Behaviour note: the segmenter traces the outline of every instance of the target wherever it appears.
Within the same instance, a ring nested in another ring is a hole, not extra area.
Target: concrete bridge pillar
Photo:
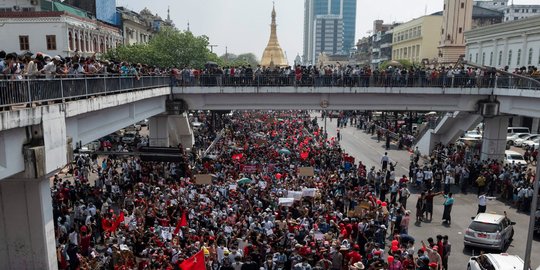
[[[57,262],[54,225],[51,194],[49,180],[45,177],[34,179],[5,179],[0,181],[0,269],[57,269]]]
[[[156,116],[149,118],[148,124],[149,130],[149,145],[159,147],[170,147],[169,138],[169,115],[156,115]]]
[[[509,116],[498,116],[490,118],[485,118],[484,123],[483,141],[482,145],[481,154],[481,159],[484,160],[491,159],[495,159],[500,161],[504,159],[504,153],[506,149],[506,143],[507,131],[509,120]]]
[[[167,147],[177,147],[180,143],[185,148],[191,148],[194,143],[194,135],[187,114],[184,113],[180,115],[158,115],[150,118],[148,123],[149,129],[149,142],[150,146]]]

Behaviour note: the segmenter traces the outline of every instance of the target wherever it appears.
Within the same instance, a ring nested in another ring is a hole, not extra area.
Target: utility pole
[[[212,53],[213,53],[213,49],[214,47],[218,47],[218,45],[208,45],[208,47],[210,47]]]
[[[531,261],[530,262],[532,246],[532,242],[534,234],[534,228],[537,208],[538,206],[539,178],[540,180],[540,164],[537,162],[536,169],[536,173],[535,178],[533,181],[533,197],[530,208],[530,216],[528,232],[526,246],[524,262],[524,266],[523,270],[529,270]]]

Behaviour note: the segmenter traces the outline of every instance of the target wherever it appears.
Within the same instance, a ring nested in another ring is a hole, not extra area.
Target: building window
[[[531,65],[532,63],[533,53],[533,49],[531,48],[529,49],[528,58],[528,62],[527,60],[528,65]]]
[[[489,65],[492,66],[493,66],[493,52],[490,52],[490,56]]]
[[[475,63],[478,63],[478,53],[476,53],[475,56]]]
[[[73,37],[72,32],[69,32],[68,36],[69,42],[69,50],[72,51],[74,50],[73,41]]]
[[[47,50],[55,50],[57,49],[56,42],[56,36],[54,35],[46,35],[46,38]]]
[[[521,59],[521,51],[522,53],[521,49],[518,49],[517,56],[517,65],[518,67],[521,63],[520,61]]]
[[[29,44],[29,36],[19,36],[20,50],[23,51],[28,51],[30,49]]]
[[[464,9],[465,5],[462,1],[461,6],[462,9],[463,7]]]
[[[472,61],[472,54],[469,54],[469,61]]]
[[[482,65],[485,65],[485,52],[483,52],[482,55]]]
[[[508,54],[507,65],[507,66],[511,66],[512,54],[512,50],[509,50]]]
[[[499,53],[498,66],[500,67],[502,65],[502,61],[503,53],[501,50]]]
[[[459,27],[459,33],[462,33],[462,27]]]

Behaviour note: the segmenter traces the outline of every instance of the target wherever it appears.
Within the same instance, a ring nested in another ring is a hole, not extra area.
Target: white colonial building
[[[527,18],[533,16],[540,16],[540,5],[536,4],[526,4],[514,5],[513,1],[509,3],[509,0],[475,0],[474,5],[494,10],[500,11],[504,13],[504,21],[512,21]]]
[[[124,7],[118,7],[117,9],[120,14],[122,21],[122,28],[124,36],[124,45],[142,44],[147,43],[150,39],[153,33],[152,28],[152,22],[147,21],[144,17],[137,13]]]
[[[466,55],[467,60],[478,64],[500,68],[508,66],[511,71],[517,68],[531,66],[540,66],[540,16],[536,16],[520,20],[507,22],[480,28],[465,32],[466,44],[467,44]]]
[[[2,1],[0,8],[0,35],[2,39],[0,49],[10,52],[23,53],[29,51],[34,53],[41,52],[51,55],[71,56],[77,53],[84,56],[89,56],[95,53],[100,54],[123,43],[123,37],[120,29],[98,21],[83,11],[57,2],[43,1],[8,1]],[[9,2],[13,2],[19,4],[15,6]]]

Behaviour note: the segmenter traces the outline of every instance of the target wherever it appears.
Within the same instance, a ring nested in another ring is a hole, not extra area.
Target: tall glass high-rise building
[[[317,43],[327,42],[316,38],[322,34],[317,32],[323,29],[317,26],[317,18],[321,18],[321,15],[331,15],[340,16],[343,22],[343,27],[336,27],[341,33],[332,33],[331,29],[325,28],[326,36],[331,35],[337,35],[341,36],[342,44],[338,54],[348,54],[350,50],[355,44],[356,8],[356,0],[305,0],[304,21],[304,43],[303,62],[310,64],[314,64],[316,61],[316,57],[322,52],[317,50],[317,48],[331,47],[335,47],[335,44],[320,44],[317,47]]]

